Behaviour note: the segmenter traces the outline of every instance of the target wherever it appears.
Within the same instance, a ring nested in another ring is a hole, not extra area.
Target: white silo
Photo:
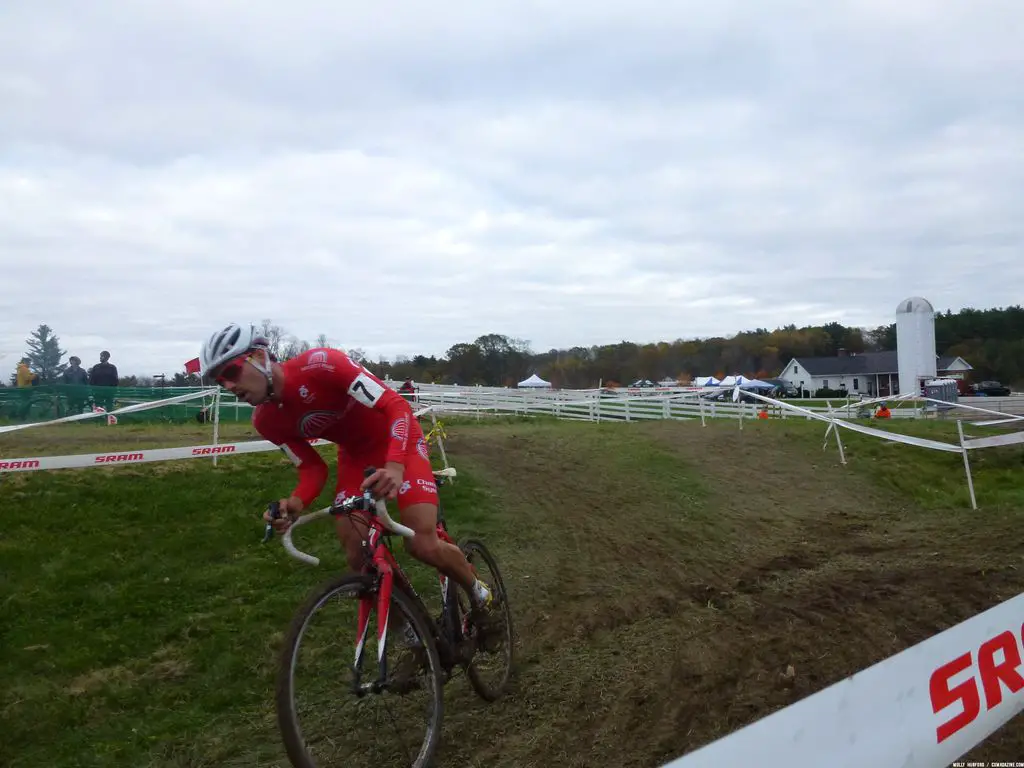
[[[920,297],[912,297],[899,302],[896,312],[897,352],[900,394],[920,391],[922,379],[937,378],[937,355],[936,350],[934,310],[930,302]]]

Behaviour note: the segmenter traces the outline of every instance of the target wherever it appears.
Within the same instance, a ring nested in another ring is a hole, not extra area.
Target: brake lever
[[[267,510],[270,514],[271,520],[277,520],[280,516],[280,503],[276,501],[270,503]],[[265,531],[261,543],[265,543],[272,539],[274,532],[272,522],[267,522],[265,526]]]

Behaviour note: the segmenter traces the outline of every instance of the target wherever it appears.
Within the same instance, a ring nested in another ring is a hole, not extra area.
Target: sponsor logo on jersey
[[[400,440],[404,442],[407,439],[409,426],[407,418],[402,417],[393,421],[391,428],[391,434],[393,438]]]
[[[302,416],[300,420],[299,427],[300,434],[307,438],[320,436],[340,419],[338,413],[330,411],[313,411]]]
[[[336,366],[328,362],[328,356],[326,350],[319,349],[310,351],[307,356],[304,364],[301,368],[302,372],[314,369],[321,369],[334,372]]]
[[[417,441],[417,451],[420,455],[424,459],[429,461],[429,449],[427,444],[424,438],[420,437]]]
[[[314,369],[319,369],[326,370],[332,372],[335,370],[335,366],[331,364],[327,363],[315,363],[313,364],[308,364],[303,366],[300,370],[304,372]]]

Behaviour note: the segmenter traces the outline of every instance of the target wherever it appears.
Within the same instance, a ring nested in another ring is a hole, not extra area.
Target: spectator
[[[17,367],[16,382],[18,388],[31,387],[33,379],[33,375],[29,367],[27,358],[22,358]]]
[[[63,374],[63,383],[71,385],[89,385],[89,375],[81,366],[81,362],[80,358],[76,356],[69,357],[69,366]]]
[[[70,365],[61,378],[64,383],[73,387],[67,394],[68,410],[69,414],[78,414],[83,411],[87,393],[83,388],[89,384],[89,375],[81,366],[81,359],[76,356],[70,356],[69,361]]]
[[[93,386],[101,386],[116,387],[118,384],[118,372],[116,366],[108,362],[111,354],[107,351],[100,352],[100,362],[91,369],[89,376],[89,383]]]
[[[109,351],[101,351],[100,356],[100,362],[90,370],[89,383],[94,387],[118,387],[118,372],[116,366],[108,362],[110,357]],[[113,394],[102,391],[98,393],[94,391],[94,398],[97,405],[102,405],[107,412],[113,411]]]
[[[16,382],[17,388],[21,390],[18,399],[18,405],[16,411],[17,418],[25,418],[29,412],[31,405],[31,388],[35,383],[35,376],[30,369],[27,358],[22,358],[18,365],[16,373]]]
[[[411,378],[407,378],[404,382],[398,389],[399,392],[403,398],[410,402],[415,402],[417,399],[415,395],[416,389]]]

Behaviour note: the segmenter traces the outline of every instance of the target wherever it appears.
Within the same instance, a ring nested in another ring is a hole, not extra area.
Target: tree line
[[[640,379],[688,381],[697,376],[741,374],[754,378],[775,378],[793,357],[835,356],[842,350],[853,353],[895,350],[897,339],[895,322],[866,329],[833,322],[824,325],[786,326],[772,330],[758,328],[727,337],[721,336],[643,343],[624,341],[612,344],[581,346],[534,352],[527,341],[494,333],[454,345],[441,357],[418,355],[389,361],[382,358],[370,364],[375,373],[397,379],[447,383],[513,386],[534,372],[557,387],[588,388],[607,383],[629,384]],[[1024,385],[1024,308],[1018,305],[1002,308],[937,312],[935,318],[936,348],[940,355],[959,355],[974,367],[970,377],[974,381],[996,379],[1008,385]]]
[[[443,356],[414,355],[370,360],[363,349],[340,347],[379,376],[425,382],[513,386],[534,372],[559,388],[595,388],[599,382],[628,384],[639,379],[685,381],[700,375],[724,376],[738,373],[757,378],[774,378],[793,357],[835,356],[841,350],[856,353],[896,349],[896,323],[863,328],[833,322],[824,325],[747,330],[730,337],[719,336],[644,343],[628,342],[533,351],[529,341],[492,332],[451,346]],[[975,368],[970,377],[975,381],[994,379],[1008,385],[1024,385],[1024,307],[1014,307],[937,312],[935,320],[936,344],[939,354],[961,356]],[[41,383],[57,383],[66,367],[58,338],[50,327],[42,324],[26,341],[30,369],[39,375]],[[332,346],[323,333],[312,342],[294,336],[268,318],[256,323],[278,360],[287,360],[315,347]],[[181,370],[169,376],[121,376],[121,386],[196,385],[200,379]]]

